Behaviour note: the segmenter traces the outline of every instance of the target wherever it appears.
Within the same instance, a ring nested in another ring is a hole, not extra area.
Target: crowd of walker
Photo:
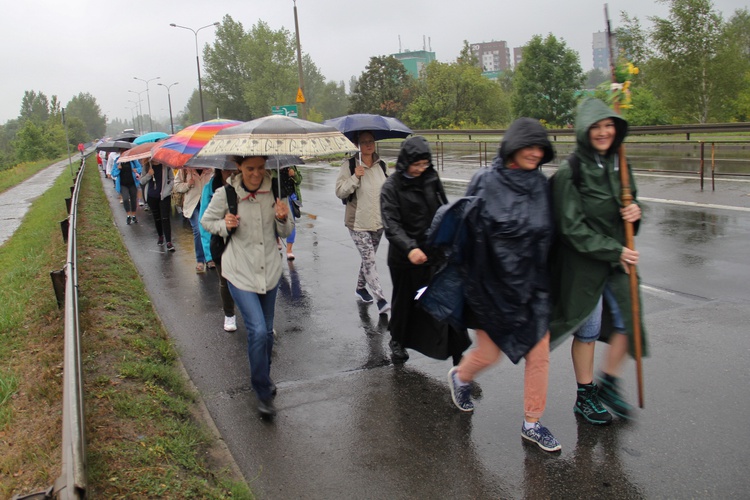
[[[393,173],[377,154],[374,134],[361,130],[353,141],[360,150],[341,164],[334,193],[345,204],[344,221],[361,260],[354,288],[355,299],[366,304],[374,303],[380,315],[391,313],[389,346],[394,364],[409,360],[408,348],[432,358],[452,361],[447,380],[452,400],[461,412],[475,411],[472,391],[476,378],[505,354],[514,364],[525,359],[522,437],[549,452],[561,450],[561,444],[540,421],[546,406],[550,351],[572,336],[571,354],[577,386],[573,409],[586,422],[597,425],[611,423],[613,416],[632,418],[634,409],[624,398],[619,376],[628,353],[632,353],[634,321],[631,312],[628,269],[638,263],[639,253],[625,246],[625,222],[633,223],[636,232],[641,216],[631,175],[634,203],[624,206],[620,196],[618,148],[627,135],[627,123],[602,101],[587,97],[578,107],[575,123],[576,148],[548,181],[540,167],[554,158],[554,150],[539,120],[518,118],[506,132],[491,166],[481,168],[473,177],[463,197],[449,203],[425,138],[416,135],[403,140]],[[233,157],[237,170],[167,168],[152,161],[119,163],[117,151],[97,159],[120,195],[129,225],[137,223],[136,206],[143,202],[152,215],[158,243],[174,253],[170,217],[172,193],[182,194],[182,215],[191,222],[197,274],[214,268],[219,276],[225,331],[237,331],[235,308],[239,309],[247,332],[251,385],[257,396],[259,415],[269,419],[277,413],[273,401],[277,390],[270,373],[274,336],[274,311],[283,260],[294,261],[295,216],[299,217],[301,172],[294,165],[279,172],[282,189],[276,192],[275,171],[266,170],[266,156]],[[387,259],[392,285],[391,301],[384,295],[375,257],[384,234],[390,243]],[[595,340],[605,340],[609,345],[600,372],[594,373]],[[220,239],[222,247],[212,247],[211,234]],[[641,323],[644,355],[646,351],[645,332]],[[474,348],[468,330],[475,331]]]

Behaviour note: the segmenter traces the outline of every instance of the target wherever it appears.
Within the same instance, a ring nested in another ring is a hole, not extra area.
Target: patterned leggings
[[[350,234],[355,245],[361,256],[362,260],[358,276],[357,285],[357,289],[365,288],[366,283],[369,286],[370,290],[376,301],[385,300],[377,272],[375,256],[384,231],[385,230],[381,229],[377,231],[356,231],[350,230]]]

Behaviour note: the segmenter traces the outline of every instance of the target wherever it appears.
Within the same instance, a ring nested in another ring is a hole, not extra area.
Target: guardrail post
[[[69,229],[69,219],[65,219],[61,221],[60,220],[60,225],[64,242],[66,245],[68,241]]]
[[[715,143],[712,142],[711,146],[711,157],[712,187],[712,191],[715,191]]]
[[[66,209],[68,214],[70,214],[71,206],[71,198],[65,198]]]
[[[704,141],[700,141],[700,188],[702,192],[704,188],[704,148],[705,144]]]
[[[65,302],[66,274],[64,268],[60,270],[51,271],[50,276],[52,281],[54,293],[55,293],[58,309],[63,309]]]

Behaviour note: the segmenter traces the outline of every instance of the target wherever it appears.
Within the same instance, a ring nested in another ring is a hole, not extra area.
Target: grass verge
[[[80,321],[88,454],[88,497],[93,498],[253,498],[248,486],[231,472],[230,464],[215,445],[216,441],[198,415],[196,397],[181,374],[173,345],[154,310],[117,231],[102,188],[93,158],[87,166],[79,204],[78,237],[78,264]],[[50,190],[35,201],[17,233],[0,248],[0,298],[5,306],[0,311],[0,396],[0,499],[41,490],[53,484],[61,470],[61,385],[63,354],[63,311],[58,311],[48,272],[64,265],[66,249],[60,234],[59,221],[65,218],[64,198],[70,194],[68,176],[62,176]]]
[[[4,192],[36,174],[53,163],[61,160],[61,158],[56,160],[43,160],[35,162],[22,163],[10,168],[0,171],[0,193]],[[76,169],[80,159],[72,162],[73,169]]]

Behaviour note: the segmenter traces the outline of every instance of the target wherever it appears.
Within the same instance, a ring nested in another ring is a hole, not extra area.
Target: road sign
[[[281,106],[272,106],[271,113],[275,115],[282,115],[290,117],[298,117],[297,105],[285,105]]]
[[[298,88],[298,91],[296,99],[296,103],[304,103],[306,102],[301,88]]]

